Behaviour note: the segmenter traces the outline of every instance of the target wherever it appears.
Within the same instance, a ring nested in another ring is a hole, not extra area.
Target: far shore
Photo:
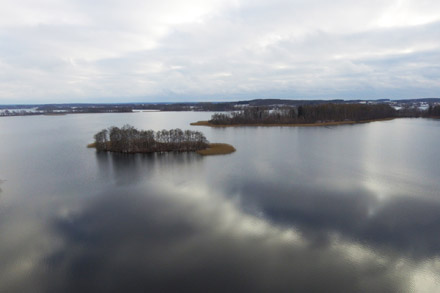
[[[223,143],[210,143],[206,149],[196,151],[196,153],[203,156],[218,155],[223,155],[232,153],[236,151],[236,149],[231,145]],[[96,148],[96,144],[95,143],[91,143],[87,145],[87,148]]]
[[[189,124],[195,126],[204,126],[221,128],[228,127],[275,127],[273,126],[282,127],[308,127],[325,126],[348,125],[366,123],[374,122],[379,121],[389,121],[397,118],[396,116],[391,118],[386,118],[369,120],[355,121],[330,121],[326,122],[306,123],[288,123],[282,124],[284,123],[268,124],[263,123],[245,124],[222,124],[220,125],[214,124],[208,121],[198,121]]]

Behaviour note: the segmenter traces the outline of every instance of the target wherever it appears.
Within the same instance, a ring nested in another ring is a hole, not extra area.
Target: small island
[[[328,104],[306,105],[296,107],[284,106],[274,109],[263,107],[250,107],[228,113],[214,113],[209,121],[200,121],[190,124],[197,126],[226,127],[243,126],[327,126],[345,124],[351,124],[385,120],[389,120],[400,117],[418,117],[423,116],[418,112],[410,113],[397,110],[387,104],[333,104]],[[431,108],[431,113],[435,110]]]
[[[198,131],[176,129],[156,131],[148,130],[139,130],[130,125],[126,125],[121,128],[115,127],[104,129],[94,135],[95,142],[88,145],[89,148],[94,148],[98,151],[103,151],[125,153],[133,154],[136,153],[175,152],[195,152],[201,155],[215,155],[228,154],[234,152],[235,148],[230,145],[222,143],[209,143],[204,134]]]

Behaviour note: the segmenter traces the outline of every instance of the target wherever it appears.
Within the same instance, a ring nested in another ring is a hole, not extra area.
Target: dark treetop
[[[120,128],[114,126],[103,130],[95,134],[95,146],[98,151],[107,151],[127,153],[139,153],[162,152],[176,151],[181,152],[202,150],[207,148],[209,143],[203,133],[197,131],[183,130],[179,129],[163,130],[156,132],[152,130],[138,130],[131,125],[126,125]]]

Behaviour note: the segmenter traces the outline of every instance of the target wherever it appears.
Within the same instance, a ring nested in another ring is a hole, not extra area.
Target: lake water
[[[408,119],[331,127],[268,127],[219,129],[189,126],[190,122],[208,119],[212,113],[156,112],[128,114],[83,114],[60,116],[0,117],[0,292],[317,292],[438,292],[440,287],[440,120]],[[168,129],[176,127],[203,131],[210,141],[230,143],[238,149],[235,153],[223,156],[204,157],[191,153],[176,154],[130,155],[100,153],[85,147],[100,129],[129,124],[141,129]]]

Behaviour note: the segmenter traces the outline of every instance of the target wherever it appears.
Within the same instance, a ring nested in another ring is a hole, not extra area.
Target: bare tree
[[[105,129],[94,135],[95,141],[96,149],[100,151],[108,151],[128,153],[149,152],[187,151],[194,151],[204,149],[208,146],[208,142],[205,136],[200,132],[187,130],[183,131],[180,129],[163,130],[156,132],[152,130],[140,131],[129,125],[125,125],[121,128],[115,127],[111,127],[107,130]]]

